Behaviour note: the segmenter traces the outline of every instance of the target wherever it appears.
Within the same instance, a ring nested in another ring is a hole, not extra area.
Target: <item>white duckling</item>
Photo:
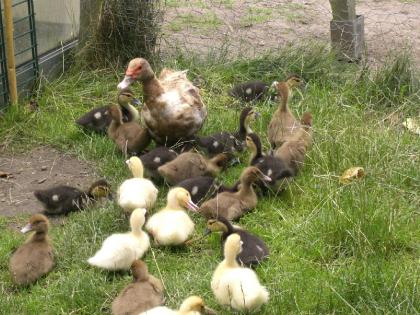
[[[143,256],[150,246],[149,236],[142,229],[145,222],[145,217],[146,209],[135,209],[130,216],[130,221],[131,231],[126,233],[121,233],[113,234],[106,238],[102,245],[101,249],[92,257],[87,260],[90,265],[109,270],[126,270],[130,269],[132,263]]]
[[[197,296],[190,296],[181,304],[180,309],[176,311],[163,306],[156,307],[141,313],[138,315],[198,315],[211,314],[215,314],[213,311],[205,306],[203,299]]]
[[[229,305],[233,308],[240,311],[253,311],[257,309],[263,304],[268,302],[269,294],[265,287],[261,285],[255,272],[251,269],[245,267],[241,267],[237,262],[236,257],[242,250],[242,243],[239,234],[234,233],[227,238],[224,249],[224,254],[225,258],[217,267],[213,275],[211,283],[211,287],[217,301],[222,305]]]
[[[125,180],[120,186],[117,192],[118,198],[117,197],[118,203],[124,210],[124,211],[129,213],[137,208],[141,208],[150,209],[155,204],[158,194],[158,190],[152,182],[148,179],[143,178],[144,170],[141,160],[136,155],[127,160],[126,162],[133,175],[133,178]]]
[[[146,224],[146,229],[154,238],[158,245],[180,245],[184,243],[194,231],[194,223],[185,211],[186,208],[197,212],[198,206],[192,202],[191,197],[189,192],[183,188],[179,187],[170,190],[167,197],[167,205],[162,209],[151,217]]]

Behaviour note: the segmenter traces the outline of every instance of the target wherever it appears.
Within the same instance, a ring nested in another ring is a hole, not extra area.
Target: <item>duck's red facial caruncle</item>
[[[130,61],[126,71],[124,79],[118,84],[118,89],[122,90],[123,89],[128,88],[139,76],[142,70],[143,66],[144,63],[142,58],[136,58]]]

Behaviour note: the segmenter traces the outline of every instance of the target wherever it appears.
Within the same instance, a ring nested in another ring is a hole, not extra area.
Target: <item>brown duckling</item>
[[[272,83],[277,87],[278,92],[281,96],[281,102],[279,108],[275,111],[269,124],[267,132],[269,141],[273,149],[280,147],[283,143],[299,130],[300,124],[288,107],[288,101],[292,88],[301,85],[303,81],[298,75],[292,75],[288,77],[287,82],[276,82]]]
[[[295,135],[287,141],[279,148],[274,151],[274,156],[282,160],[288,167],[292,169],[295,176],[303,165],[306,155],[307,150],[311,146],[312,142],[312,116],[310,112],[306,112],[302,115],[301,124],[302,126]]]
[[[149,144],[151,140],[151,138],[147,129],[142,127],[136,122],[132,121],[132,122],[123,123],[122,118],[122,114],[120,108],[116,105],[112,105],[109,109],[109,113],[112,118],[112,121],[107,131],[109,137],[114,141],[117,146],[123,153],[138,154],[142,152]]]
[[[99,133],[106,133],[107,130],[112,120],[111,116],[109,114],[109,109],[111,105],[99,107],[93,109],[76,120],[76,123],[85,129],[93,131]],[[119,105],[122,112],[122,119],[124,123],[134,121],[138,121],[140,117],[138,110],[132,105],[140,106],[141,102],[135,98],[133,92],[129,89],[124,89],[119,92],[117,100]]]
[[[133,283],[132,283],[125,287],[112,303],[112,315],[137,315],[141,312],[144,312],[155,307],[163,304],[165,299],[163,293],[164,289],[161,281],[148,273],[147,265],[142,260],[136,260],[131,264],[131,269],[133,277]]]
[[[91,203],[98,200],[103,197],[111,198],[111,186],[104,180],[100,180],[93,183],[87,191],[82,191],[77,188],[65,185],[59,185],[43,190],[37,190],[33,192],[35,196],[44,206],[44,213],[50,215],[68,214],[73,211],[81,210]]]
[[[48,219],[42,214],[36,214],[31,217],[29,223],[20,232],[25,233],[32,231],[35,232],[26,242],[15,251],[10,260],[9,268],[12,276],[13,282],[19,285],[27,285],[32,283],[44,275],[51,271],[54,266],[53,248],[47,235],[48,231],[49,223]]]
[[[173,150],[164,146],[160,146],[155,148],[152,150],[144,154],[139,157],[141,160],[145,170],[145,175],[155,180],[161,179],[161,177],[157,170],[161,166],[173,160],[177,157],[177,153]]]
[[[200,90],[189,81],[186,75],[186,71],[173,71],[169,69],[163,69],[159,77],[156,77],[148,61],[142,58],[135,58],[129,62],[125,75],[125,79],[118,84],[118,88],[122,89],[126,88],[136,80],[142,84],[145,105],[142,110],[142,117],[151,135],[156,142],[168,146],[173,144],[183,139],[189,139],[195,135],[201,128],[207,116],[207,110],[201,99]]]
[[[204,148],[210,156],[221,153],[225,152],[229,152],[234,153],[235,151],[242,152],[244,148],[244,143],[246,135],[252,132],[250,125],[260,114],[251,107],[245,107],[242,111],[240,116],[239,123],[239,130],[236,132],[226,132],[226,131],[218,133],[208,136],[195,136],[195,143],[200,147]]]
[[[159,173],[169,184],[174,185],[186,179],[201,176],[215,176],[223,170],[227,165],[230,159],[230,155],[223,153],[217,155],[209,160],[202,155],[194,152],[186,152],[179,155],[178,157],[158,168]]]
[[[226,191],[219,194],[215,197],[203,203],[198,211],[207,218],[215,218],[219,216],[223,216],[228,220],[236,220],[250,210],[256,207],[258,199],[256,194],[253,188],[253,184],[259,180],[270,181],[270,178],[262,173],[258,168],[252,166],[247,168],[241,173],[239,188],[237,192]]]
[[[234,233],[238,234],[243,242],[242,247],[242,251],[237,255],[236,259],[238,262],[240,264],[247,267],[255,267],[259,265],[261,261],[267,259],[269,255],[269,251],[264,241],[247,231],[237,227],[234,227],[228,220],[221,216],[220,216],[215,219],[211,219],[207,221],[207,228],[205,234],[206,236],[212,232],[222,232],[221,239],[222,256],[223,256],[224,248],[225,243],[228,236]]]
[[[267,155],[263,155],[262,151],[262,147],[260,139],[257,134],[253,133],[247,135],[246,141],[248,149],[251,151],[251,155],[249,164],[258,168],[262,173],[271,178],[270,182],[259,181],[257,184],[264,191],[268,188],[273,191],[276,192],[284,187],[285,181],[284,179],[290,177],[294,175],[292,169],[281,159],[273,156]]]

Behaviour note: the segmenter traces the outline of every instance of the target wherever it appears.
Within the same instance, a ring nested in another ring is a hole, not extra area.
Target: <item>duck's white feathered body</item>
[[[153,235],[154,238],[159,245],[179,245],[184,243],[194,231],[194,223],[187,214],[182,210],[166,210],[164,209],[155,214],[147,221],[146,226],[146,230]]]
[[[268,291],[260,283],[257,276],[254,271],[248,268],[239,267],[237,268],[228,268],[219,265],[219,266],[214,273],[211,283],[211,287],[218,302],[223,305],[229,305],[235,309],[242,311],[251,311],[259,308],[260,306],[268,301],[269,295]]]
[[[129,270],[134,260],[141,258],[150,246],[149,236],[145,232],[141,231],[137,235],[130,232],[122,234],[114,234],[105,239],[100,250],[92,257],[88,259],[88,263],[97,267],[109,270]]]
[[[155,186],[150,180],[143,178],[132,178],[124,181],[121,185],[118,190],[118,204],[126,211],[130,212],[137,208],[141,208],[150,209],[155,204],[158,194],[158,190]]]

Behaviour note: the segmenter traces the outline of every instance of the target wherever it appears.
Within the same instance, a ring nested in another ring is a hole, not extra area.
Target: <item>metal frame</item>
[[[2,98],[2,102],[0,102],[0,108],[2,104],[4,105],[8,103],[9,101],[9,88],[8,84],[7,67],[6,63],[5,40],[4,35],[3,18],[1,12],[2,11],[1,2],[0,0],[0,72],[1,70],[0,79],[1,83],[0,88],[0,97]]]

